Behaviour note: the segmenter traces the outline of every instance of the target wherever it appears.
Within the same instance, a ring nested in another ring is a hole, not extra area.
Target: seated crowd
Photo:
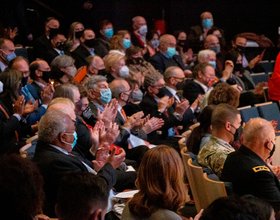
[[[250,73],[262,71],[261,57],[248,57],[246,53],[246,37],[238,33],[232,41],[232,49],[226,44],[223,30],[214,26],[211,12],[203,12],[201,16],[201,25],[192,27],[189,33],[178,29],[173,35],[160,33],[148,29],[145,18],[137,16],[132,19],[132,32],[125,30],[114,31],[113,24],[107,20],[100,22],[99,39],[93,30],[78,22],[72,22],[67,39],[61,31],[59,20],[50,16],[45,23],[45,33],[33,42],[33,60],[16,55],[12,39],[0,38],[0,187],[1,219],[47,219],[56,217],[60,220],[129,219],[207,219],[275,219],[280,209],[280,166],[273,166],[271,162],[275,147],[275,133],[272,123],[260,118],[253,119],[243,125],[238,107],[264,102],[264,88],[268,83],[255,84]],[[232,183],[233,196],[218,199],[195,217],[190,213],[184,213],[182,207],[191,201],[189,190],[186,185],[187,180],[180,153],[179,141],[182,134],[197,122],[201,123],[191,131],[186,143],[188,152],[196,163],[221,180]],[[140,190],[122,206],[121,212],[117,211],[112,199],[115,194],[128,189]],[[31,143],[27,146],[27,140],[32,137]],[[27,158],[19,156],[22,151]]]

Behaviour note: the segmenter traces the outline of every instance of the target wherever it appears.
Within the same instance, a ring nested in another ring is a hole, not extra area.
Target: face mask
[[[213,51],[217,54],[220,52],[220,45],[216,46],[209,47],[209,49]]]
[[[67,74],[71,76],[71,77],[75,77],[77,72],[77,70],[75,66],[70,66],[72,67],[68,67],[67,72]]]
[[[176,89],[179,90],[183,90],[183,89],[185,85],[185,80],[181,81],[183,82],[178,82],[176,85]]]
[[[178,46],[183,47],[186,45],[187,41],[188,40],[178,40]]]
[[[243,70],[243,66],[242,63],[238,63],[234,65],[234,71],[242,71]]]
[[[147,33],[148,29],[147,30],[147,25],[144,25],[139,28],[139,32],[141,35],[145,35]]]
[[[123,39],[123,47],[126,49],[130,47],[131,43],[132,42],[128,39]]]
[[[3,59],[6,60],[7,64],[8,63],[17,56],[16,55],[15,53],[9,54],[7,54],[3,49],[2,51],[5,55],[6,53],[6,57],[4,57],[2,56]]]
[[[105,36],[109,38],[111,38],[112,37],[114,33],[113,29],[105,29]]]
[[[143,58],[139,57],[135,58],[132,58],[133,62],[136,64],[142,64],[144,62]]]
[[[270,152],[270,156],[267,158],[270,159],[272,157],[275,151],[275,145],[274,143],[272,150]]]
[[[50,28],[50,36],[54,36],[55,35],[59,32],[59,28]]]
[[[120,69],[119,74],[121,77],[125,77],[129,75],[129,68],[126,66],[124,66]]]
[[[64,42],[57,42],[56,46],[57,48],[58,49],[62,51],[64,50]]]
[[[4,92],[3,91],[3,84],[0,80],[0,93]]]
[[[152,43],[153,48],[156,48],[154,49],[158,48],[159,44],[159,40],[151,40],[151,45]]]
[[[73,134],[71,133],[65,133],[63,134],[69,135],[73,135],[74,136],[74,140],[73,143],[69,143],[65,141],[61,141],[63,140],[60,141],[66,144],[71,145],[72,149],[73,149],[77,142],[77,138],[78,140],[76,130]]]
[[[100,69],[102,70],[98,70],[98,75],[107,76],[108,73],[107,72],[105,69]]]
[[[241,125],[240,127],[236,129],[236,128],[232,125],[233,129],[234,127],[236,130],[234,134],[234,141],[238,141],[240,138],[243,131],[243,129]]]
[[[246,47],[238,45],[237,44],[236,50],[242,54],[245,53]]]
[[[28,80],[28,76],[26,77],[22,77],[22,81],[21,84],[22,82],[22,87],[23,87],[27,84]]]
[[[89,40],[85,40],[84,44],[88,47],[91,48],[95,47],[96,45],[96,40],[94,39],[87,39]]]
[[[212,27],[213,23],[212,25],[212,19],[206,19],[202,21],[203,28],[208,28]]]
[[[134,102],[138,102],[142,101],[143,95],[142,91],[140,89],[138,90],[135,92],[134,92],[132,97],[133,101]]]
[[[104,105],[110,102],[112,97],[112,94],[110,88],[107,89],[102,91],[100,91],[101,97],[99,99],[100,102]]]
[[[159,89],[158,90],[158,94],[155,95],[160,98],[161,98],[165,96],[166,92],[166,88],[164,87]]]
[[[169,47],[168,46],[167,53],[170,58],[174,56],[176,51],[175,48]]]
[[[132,90],[128,96],[128,97],[126,101],[125,100],[126,104],[129,104],[131,100],[132,95],[132,93],[133,95]],[[126,96],[127,96],[127,95],[126,94]]]
[[[208,63],[213,66],[214,70],[216,67],[216,61],[209,61]]]
[[[48,83],[49,81],[50,78],[51,80],[51,73],[50,75],[51,71],[43,71],[42,73],[42,77],[41,77],[44,81]]]
[[[82,37],[84,31],[82,30],[83,31],[79,31],[75,32],[75,38],[78,39],[81,37]]]

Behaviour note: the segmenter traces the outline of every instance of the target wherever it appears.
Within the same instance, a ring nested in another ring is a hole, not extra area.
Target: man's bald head
[[[176,66],[170,66],[172,67],[168,67],[165,72],[164,75],[164,79],[166,82],[169,78],[173,77],[178,78],[184,78],[184,73],[182,69]]]
[[[202,21],[203,20],[208,19],[213,19],[213,17],[211,13],[206,11],[207,12],[203,12],[200,16]]]
[[[208,35],[205,39],[205,41],[204,45],[205,49],[211,49],[211,47],[218,46],[220,46],[218,37],[212,34]]]
[[[124,93],[130,90],[130,87],[126,80],[122,79],[116,79],[112,81],[109,85],[110,88],[112,93],[112,97],[118,99],[120,98],[121,93]]]
[[[137,16],[132,19],[133,27],[134,30],[138,30],[141,26],[146,25],[146,21],[144,17],[140,16]]]
[[[55,103],[48,107],[47,111],[49,112],[50,111],[58,110],[68,115],[72,120],[76,121],[76,117],[75,112],[72,106],[68,104],[64,103]]]
[[[275,136],[275,132],[273,127],[271,123],[268,121],[264,119],[260,118],[255,118],[253,119],[252,119],[248,122],[246,124],[243,131],[244,137],[243,142],[245,146],[250,146],[251,144],[258,143],[263,143],[268,139],[274,140]]]
[[[175,48],[176,46],[176,39],[173,35],[167,34],[163,35],[162,35],[159,40],[159,50],[164,53],[168,52],[167,51],[167,48],[170,47]]]

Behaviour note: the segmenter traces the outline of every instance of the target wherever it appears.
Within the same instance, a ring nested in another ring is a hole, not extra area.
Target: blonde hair
[[[80,24],[84,25],[80,22],[74,22],[70,25],[69,30],[67,42],[74,42],[76,38],[75,37],[75,29],[78,24]]]
[[[75,105],[69,98],[65,98],[59,97],[54,99],[49,103],[48,108],[48,109],[53,105],[58,103],[63,104],[65,104],[69,106],[75,110]]]
[[[136,185],[139,190],[134,196],[129,203],[129,209],[132,214],[143,217],[149,216],[159,208],[166,209],[176,212],[180,209],[180,207],[186,203],[188,199],[188,191],[183,181],[184,175],[184,170],[182,160],[176,150],[165,145],[161,145],[156,148],[151,149],[146,152],[139,167],[138,173],[136,181]]]
[[[122,30],[118,31],[116,35],[112,36],[111,41],[110,50],[118,50],[122,51],[125,50],[123,46],[123,39],[125,34],[129,34],[130,36],[130,33],[126,30]]]
[[[104,65],[105,63],[105,68],[107,72],[111,73],[111,67],[113,66],[122,59],[126,58],[122,55],[118,53],[109,53],[105,60]]]

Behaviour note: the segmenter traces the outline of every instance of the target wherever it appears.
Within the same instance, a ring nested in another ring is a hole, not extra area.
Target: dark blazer
[[[36,39],[35,40],[33,44],[33,48],[34,58],[43,58],[44,55],[48,50],[52,49],[50,41],[46,36],[44,33],[43,35],[39,37]]]
[[[197,83],[194,81],[188,81],[185,85],[185,87],[183,89],[183,95],[186,99],[190,100],[189,101],[191,105],[197,98],[199,94],[205,94],[205,92],[203,88]]]
[[[86,166],[82,163],[78,157],[65,154],[49,145],[50,144],[40,141],[38,141],[33,159],[33,160],[37,165],[44,179],[44,189],[46,197],[44,208],[44,213],[50,217],[55,217],[54,208],[55,208],[57,193],[59,187],[59,183],[63,176],[69,173],[74,172],[88,172]],[[107,183],[111,188],[116,182],[116,174],[111,164],[105,164],[102,168],[98,173],[98,176],[102,177]]]
[[[158,104],[156,100],[152,96],[147,93],[143,96],[142,102],[139,105],[143,112],[144,112],[145,116],[149,114],[150,114],[151,119],[153,117],[161,118],[164,120],[164,124],[161,129],[158,130],[162,131],[162,134],[159,134],[155,131],[151,132],[148,136],[148,141],[152,143],[153,144],[159,143],[160,140],[165,140],[168,136],[168,129],[173,127],[179,125],[180,121],[173,115],[174,111],[173,107],[172,106],[167,109],[168,117],[165,114],[158,112]]]
[[[133,46],[137,46],[141,48],[145,48],[144,47],[141,43],[140,41],[135,34],[134,31],[131,33],[131,44],[132,42]]]
[[[48,50],[44,55],[44,60],[50,65],[53,59],[60,55],[57,51],[52,48]]]
[[[156,54],[151,57],[149,61],[154,67],[157,70],[161,73],[164,74],[165,71],[168,67],[173,66],[177,66],[184,70],[186,69],[184,65],[180,56],[179,55],[175,55],[171,58],[168,58],[164,56],[161,52],[157,52]]]
[[[250,194],[265,200],[270,203],[273,207],[276,214],[280,208],[280,187],[278,179],[273,172],[261,158],[255,153],[245,146],[241,146],[238,150],[229,154],[225,162],[221,177],[221,180],[231,182],[233,185],[233,192],[239,196]]]

